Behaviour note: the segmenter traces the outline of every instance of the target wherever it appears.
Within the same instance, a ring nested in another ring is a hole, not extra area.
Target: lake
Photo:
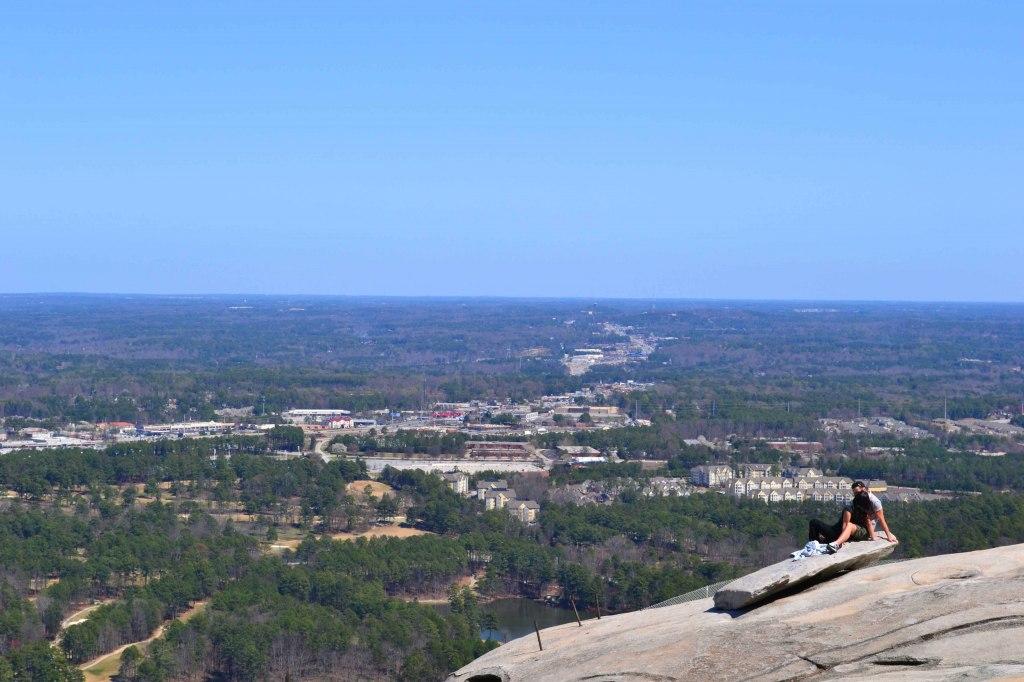
[[[504,642],[512,640],[534,632],[534,619],[540,629],[575,621],[574,611],[548,606],[530,599],[520,598],[507,598],[484,604],[479,607],[484,614],[494,614],[498,627],[492,630],[486,629],[481,631],[481,638]],[[581,614],[581,618],[586,619],[586,615]]]

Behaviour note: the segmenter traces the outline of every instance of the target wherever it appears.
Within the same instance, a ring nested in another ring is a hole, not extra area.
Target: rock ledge
[[[779,593],[810,582],[824,580],[844,572],[870,565],[891,554],[896,546],[884,539],[874,541],[852,542],[844,545],[837,554],[807,557],[797,560],[789,559],[773,564],[725,585],[714,596],[715,607],[729,610],[744,608],[766,600]]]

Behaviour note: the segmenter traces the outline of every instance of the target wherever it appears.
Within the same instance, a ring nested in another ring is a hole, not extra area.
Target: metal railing
[[[708,598],[713,596],[716,591],[733,580],[727,580],[708,585],[647,607],[644,610],[648,609],[666,607]]]

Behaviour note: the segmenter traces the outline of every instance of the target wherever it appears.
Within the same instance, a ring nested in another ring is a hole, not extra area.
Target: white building
[[[298,424],[322,424],[334,420],[351,417],[351,412],[346,410],[336,409],[293,409],[282,413],[282,418],[289,423]]]
[[[817,501],[833,501],[844,502],[852,500],[851,480],[844,477],[807,476],[793,479],[780,477],[755,478],[743,477],[734,479],[728,483],[728,491],[737,498],[758,499],[767,502],[812,500]]]
[[[691,487],[689,483],[685,478],[665,477],[652,477],[649,483],[641,492],[646,496],[685,496],[689,495],[691,491]]]
[[[600,456],[600,451],[590,446],[560,445],[555,448],[561,458],[582,457],[593,457]]]
[[[743,463],[736,466],[741,477],[750,478],[763,478],[771,476],[774,465],[759,463]]]
[[[702,465],[696,466],[691,469],[691,480],[695,485],[707,487],[715,487],[727,484],[728,481],[733,478],[733,470],[729,465],[721,464],[715,464],[711,465]]]
[[[588,414],[592,422],[597,423],[622,423],[626,421],[626,416],[617,406],[599,406],[577,405],[560,405],[555,407],[551,412],[555,415],[560,415],[565,418],[572,421],[578,421],[583,414]]]
[[[485,509],[489,510],[498,509],[503,509],[512,501],[516,499],[516,493],[514,489],[509,488],[506,480],[501,479],[496,481],[478,481],[476,494],[478,499],[484,503]]]
[[[507,507],[510,513],[521,522],[525,524],[530,524],[535,523],[540,509],[539,504],[532,500],[513,500]]]
[[[800,478],[804,477],[811,478],[824,476],[821,470],[811,467],[791,467],[786,469],[783,475],[789,478]]]
[[[455,471],[454,472],[446,473],[442,476],[449,486],[457,495],[469,495],[469,476],[463,472]]]
[[[151,424],[144,427],[144,432],[155,435],[174,435],[178,434],[185,435],[205,434],[214,433],[223,433],[231,430],[233,424],[211,421],[197,421],[193,422],[187,422],[160,424]]]
[[[510,503],[516,501],[516,494],[514,489],[509,489],[505,490],[488,490],[484,492],[482,498],[486,510],[505,509]]]

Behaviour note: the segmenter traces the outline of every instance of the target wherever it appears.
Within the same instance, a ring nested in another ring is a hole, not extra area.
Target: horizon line
[[[195,299],[214,299],[232,297],[265,299],[286,298],[355,299],[371,300],[378,299],[437,301],[470,301],[621,302],[753,303],[766,304],[919,304],[942,305],[1024,305],[1024,300],[879,299],[799,298],[730,298],[670,296],[641,297],[637,296],[525,295],[481,294],[373,294],[271,293],[221,292],[188,293],[104,292],[96,291],[36,291],[32,292],[0,292],[0,298],[29,297],[33,296],[52,297],[73,297]]]

